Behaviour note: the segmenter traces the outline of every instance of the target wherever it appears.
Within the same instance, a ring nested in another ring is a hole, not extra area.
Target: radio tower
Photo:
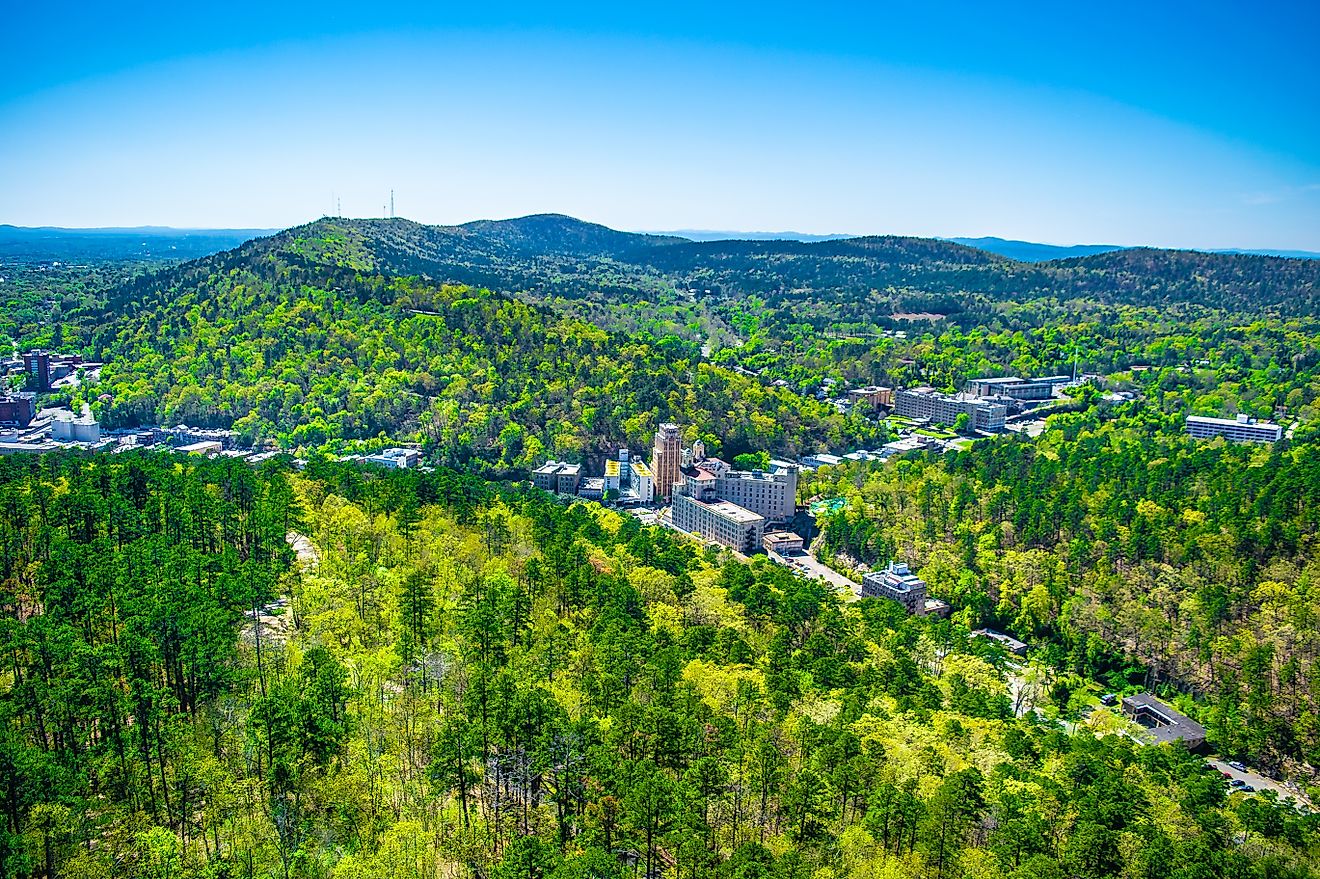
[[[390,195],[390,207],[389,214],[390,218],[395,218],[394,199],[394,193],[391,188]]]

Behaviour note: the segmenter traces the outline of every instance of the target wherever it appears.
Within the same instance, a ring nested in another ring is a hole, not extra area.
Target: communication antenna
[[[342,217],[342,210],[340,200],[336,198],[336,217]]]
[[[390,195],[390,201],[389,214],[390,218],[395,218],[394,199],[394,192],[391,188]]]

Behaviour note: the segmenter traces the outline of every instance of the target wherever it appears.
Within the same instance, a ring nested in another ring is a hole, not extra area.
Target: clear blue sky
[[[330,212],[336,193],[346,215],[379,216],[393,187],[399,214],[432,223],[557,211],[627,229],[694,228],[1001,236],[1059,243],[1092,242],[1201,247],[1320,248],[1320,4],[1016,4],[907,2],[839,9],[827,4],[602,4],[598,5],[341,3],[118,4],[8,3],[0,48],[0,222],[28,225],[285,226]]]

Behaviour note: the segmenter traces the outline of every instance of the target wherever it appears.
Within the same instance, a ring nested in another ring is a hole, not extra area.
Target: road
[[[1206,762],[1218,771],[1252,786],[1257,791],[1271,790],[1275,792],[1281,801],[1298,805],[1311,806],[1304,794],[1298,791],[1290,789],[1283,784],[1251,770],[1241,771],[1232,768],[1227,762],[1211,756]]]
[[[767,553],[772,560],[788,567],[804,576],[823,580],[829,585],[853,598],[859,597],[860,586],[838,572],[832,569],[809,554],[804,552],[785,557],[775,553]]]

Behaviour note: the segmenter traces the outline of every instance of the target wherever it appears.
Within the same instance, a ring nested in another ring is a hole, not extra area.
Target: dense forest
[[[1128,417],[1102,419],[1095,412],[1053,416],[1053,427],[1035,441],[1016,436],[981,442],[956,455],[907,457],[886,468],[831,468],[810,476],[807,492],[848,498],[849,504],[823,521],[822,548],[842,566],[912,558],[937,594],[951,602],[969,627],[989,623],[1037,644],[1058,667],[1117,690],[1157,685],[1201,700],[1187,709],[1206,722],[1214,747],[1282,771],[1320,764],[1320,646],[1316,636],[1320,551],[1320,439],[1267,446],[1191,441],[1149,411]]]
[[[888,601],[848,602],[765,561],[746,564],[593,505],[563,505],[533,491],[500,489],[444,469],[431,473],[366,471],[314,459],[300,473],[275,460],[257,471],[231,461],[139,454],[0,459],[0,647],[0,874],[18,877],[557,877],[1078,877],[1300,877],[1313,875],[1319,817],[1303,817],[1265,797],[1229,796],[1219,775],[1177,747],[1146,748],[1108,732],[1113,717],[1101,710],[1073,732],[1034,712],[1017,717],[1001,649],[968,639],[964,622],[909,618]]]

